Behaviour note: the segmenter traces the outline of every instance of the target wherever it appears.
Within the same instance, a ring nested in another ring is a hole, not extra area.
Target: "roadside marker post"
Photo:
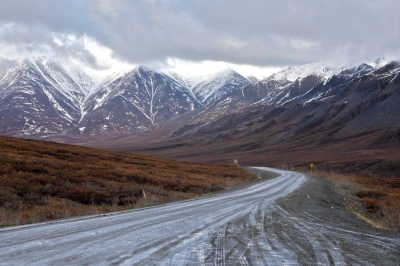
[[[311,171],[311,175],[313,172],[313,167],[315,166],[312,162],[310,165]]]

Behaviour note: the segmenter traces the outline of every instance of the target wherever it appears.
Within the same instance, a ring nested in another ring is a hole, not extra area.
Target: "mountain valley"
[[[244,77],[229,68],[196,85],[175,73],[164,74],[142,66],[117,73],[96,83],[83,73],[73,75],[53,60],[46,58],[37,58],[28,60],[20,60],[14,68],[10,69],[0,82],[0,130],[2,135],[74,143],[121,151],[143,153],[188,161],[229,162],[235,157],[245,164],[267,164],[292,168],[305,167],[312,161],[322,169],[340,169],[346,171],[358,171],[362,169],[383,175],[398,174],[400,158],[392,153],[400,146],[400,62],[379,60],[371,64],[362,64],[351,67],[335,67],[316,63],[288,68],[261,80]]]
[[[232,92],[224,98],[162,123],[156,132],[143,136],[130,136],[117,140],[101,143],[89,144],[97,147],[150,154],[191,161],[226,162],[235,157],[239,158],[245,165],[268,164],[276,167],[299,168],[306,168],[310,162],[314,162],[320,170],[369,171],[379,175],[398,175],[400,171],[399,165],[400,159],[397,152],[400,141],[400,121],[398,116],[400,109],[399,62],[391,62],[378,68],[364,64],[343,70],[327,79],[320,73],[314,73],[291,82],[286,79],[280,80],[268,78],[257,83],[249,84]]]

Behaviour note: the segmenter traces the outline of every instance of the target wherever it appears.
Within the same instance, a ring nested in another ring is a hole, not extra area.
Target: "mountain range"
[[[317,63],[291,67],[261,80],[251,77],[247,78],[228,68],[197,84],[191,84],[189,80],[174,73],[162,73],[142,66],[116,73],[97,82],[82,72],[66,67],[49,58],[20,59],[0,80],[0,135],[47,139],[55,141],[86,143],[113,149],[153,153],[181,159],[189,157],[193,159],[211,151],[212,155],[202,160],[218,161],[229,153],[244,158],[261,158],[255,154],[263,154],[281,150],[290,151],[328,147],[330,152],[347,150],[351,147],[358,150],[399,147],[400,143],[400,62],[380,59],[373,63],[347,67],[328,66]]]
[[[128,134],[134,132],[144,132],[152,129],[155,124],[200,107],[200,103],[189,88],[167,75],[141,66],[128,71],[116,73],[97,84],[87,75],[74,71],[70,72],[58,63],[48,58],[43,57],[32,59],[24,59],[17,62],[16,66],[8,71],[0,81],[0,114],[1,120],[0,133],[4,135],[19,136],[42,137],[57,135],[64,136],[70,136],[85,135],[90,136]]]
[[[392,175],[400,174],[400,115],[400,62],[393,61],[385,63],[362,64],[347,68],[330,68],[331,75],[327,75],[323,68],[306,69],[306,74],[298,73],[299,78],[287,80],[294,68],[282,71],[273,77],[268,77],[258,82],[250,83],[210,103],[160,124],[158,130],[144,136],[130,136],[104,143],[96,143],[91,146],[123,151],[149,154],[188,161],[198,161],[228,163],[234,158],[238,158],[246,165],[268,164],[277,167],[305,167],[312,162],[322,170],[340,169],[344,171],[369,171],[378,175]]]

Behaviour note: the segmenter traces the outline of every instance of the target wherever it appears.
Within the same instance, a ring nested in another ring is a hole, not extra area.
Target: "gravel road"
[[[262,174],[260,181],[247,187],[201,198],[132,211],[24,226],[4,228],[0,230],[0,265],[197,265],[366,265],[400,265],[400,235],[371,228],[346,210],[341,199],[336,196],[334,189],[330,184],[318,178],[308,177],[303,174],[267,168],[252,168]],[[272,171],[280,175],[275,178],[269,178]]]

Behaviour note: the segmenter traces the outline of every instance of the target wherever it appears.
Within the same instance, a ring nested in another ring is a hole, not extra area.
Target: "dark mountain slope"
[[[193,92],[200,101],[204,104],[208,104],[221,99],[225,98],[225,96],[246,85],[250,83],[249,80],[233,70],[229,68],[224,70],[217,73],[211,77],[193,87]]]
[[[44,75],[43,62],[39,60],[35,61],[23,60],[14,68],[8,71],[6,75],[0,82],[0,119],[1,117],[0,130],[1,134],[6,135],[18,135],[41,136],[62,133],[65,129],[73,126],[80,118],[80,110],[76,99],[70,95],[75,92],[72,90],[68,92],[55,87],[54,83],[49,80],[48,73]]]
[[[386,66],[373,72],[367,67],[354,68],[338,74],[325,81],[321,81],[316,75],[305,78],[312,81],[309,86],[299,87],[301,80],[273,89],[269,88],[263,82],[243,87],[244,97],[240,89],[229,95],[225,99],[171,120],[160,127],[162,131],[143,138],[131,138],[103,144],[100,146],[126,151],[133,151],[184,159],[224,162],[236,157],[242,158],[245,163],[262,164],[306,165],[311,161],[317,162],[322,167],[326,168],[334,164],[347,170],[368,169],[381,174],[400,171],[399,156],[392,156],[392,152],[400,149],[400,124],[399,111],[400,92],[399,73],[395,64],[391,67]],[[254,92],[252,98],[258,102],[251,104],[244,104],[247,90]],[[233,109],[241,104],[243,108]],[[264,94],[270,95],[263,99]],[[127,143],[133,143],[130,147]]]
[[[85,115],[76,127],[68,133],[77,136],[89,137],[94,138],[103,136],[110,137],[114,137],[122,134],[141,133],[152,130],[154,125],[161,122],[194,109],[198,108],[200,104],[189,89],[180,84],[173,79],[166,75],[149,69],[144,67],[139,67],[111,81],[104,84],[94,93],[88,97],[84,104],[84,109]]]

